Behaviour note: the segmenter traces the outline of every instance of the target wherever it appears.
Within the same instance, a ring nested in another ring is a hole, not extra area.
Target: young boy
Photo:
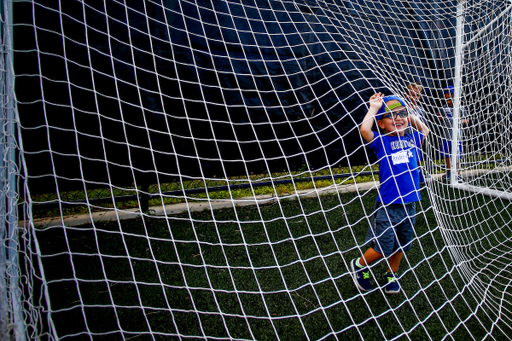
[[[443,90],[447,105],[443,107],[442,113],[438,113],[438,117],[442,120],[443,132],[442,142],[440,147],[441,151],[441,157],[444,157],[446,161],[446,173],[443,177],[443,180],[449,181],[451,176],[451,163],[450,159],[452,151],[453,116],[453,106],[454,86],[448,86]],[[465,125],[470,122],[466,117],[464,106],[460,106],[460,124]],[[459,182],[463,181],[461,175],[457,173],[457,181]],[[462,150],[460,142],[459,143],[459,157]]]
[[[409,106],[410,111],[414,113],[415,117],[416,117],[423,121],[425,120],[426,116],[425,110],[420,106],[420,100],[422,96],[423,90],[423,86],[417,83],[411,83],[407,85],[406,96]]]
[[[372,222],[367,234],[366,241],[371,245],[362,257],[351,261],[352,276],[358,288],[363,291],[367,291],[372,288],[368,265],[384,257],[388,257],[390,267],[386,274],[386,283],[384,291],[389,294],[399,293],[400,289],[396,276],[403,253],[411,248],[415,221],[415,203],[421,199],[419,188],[419,176],[418,153],[429,131],[426,125],[413,115],[408,115],[407,106],[403,100],[396,96],[383,97],[380,92],[370,97],[369,109],[360,127],[361,135],[370,145],[377,155],[379,166],[380,189]],[[374,119],[384,134],[372,131]],[[410,134],[405,133],[410,121],[411,126],[419,130]]]

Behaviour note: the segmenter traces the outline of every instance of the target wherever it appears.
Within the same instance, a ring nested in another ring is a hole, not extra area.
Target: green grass
[[[188,201],[210,199],[218,200],[263,195],[284,195],[307,189],[327,187],[334,185],[345,185],[378,180],[377,166],[356,166],[354,167],[344,167],[328,168],[314,171],[300,170],[293,172],[285,172],[272,174],[272,180],[276,181],[291,180],[293,176],[294,183],[280,184],[273,186],[257,186],[258,182],[269,183],[269,174],[263,174],[223,178],[213,178],[209,179],[167,183],[150,185],[147,192],[152,195],[161,193],[202,189],[209,189],[201,193],[186,194]],[[105,198],[116,198],[116,208],[121,209],[139,208],[139,200],[119,200],[124,196],[134,196],[142,188],[133,184],[124,188],[97,188],[84,190],[64,191],[58,193],[50,193],[32,194],[32,200],[36,203],[43,203],[60,200],[64,202],[84,201],[86,197],[90,199]],[[88,214],[89,210],[98,211],[114,207],[113,203],[103,203],[93,207],[82,205],[76,205],[68,207],[49,209],[44,206],[33,206],[34,218],[51,217],[65,215]],[[149,206],[171,205],[185,202],[184,196],[158,196],[149,200]],[[347,175],[345,179],[306,181],[304,179],[340,174]],[[253,183],[254,188],[243,188],[228,190],[211,190],[216,187],[243,185]],[[376,172],[374,176],[363,175],[359,173],[372,171]]]
[[[291,180],[293,176],[294,183],[280,184],[273,186],[256,186],[252,188],[243,188],[228,190],[210,190],[217,187],[240,185],[251,183],[255,185],[262,182],[268,183],[270,178],[268,174],[252,174],[245,176],[231,177],[227,179],[214,177],[210,179],[179,181],[169,183],[155,184],[149,186],[148,193],[157,197],[149,200],[149,206],[171,205],[185,202],[184,196],[158,195],[162,193],[202,189],[209,189],[201,193],[187,194],[187,201],[210,199],[217,200],[265,195],[282,196],[302,190],[327,187],[335,184],[339,186],[372,181],[378,181],[378,165],[371,165],[345,167],[341,166],[315,170],[309,170],[305,164],[303,169],[292,172],[273,173],[271,177],[273,181]],[[139,208],[139,200],[120,200],[124,196],[135,196],[142,187],[133,185],[122,188],[112,188],[108,187],[70,191],[62,191],[58,193],[44,193],[32,194],[32,202],[36,203],[33,207],[33,218],[39,218],[83,214],[87,214],[91,211],[102,211],[106,208],[114,208],[113,202],[97,204],[93,207],[89,205],[76,205],[50,209],[45,206],[38,206],[37,203],[43,203],[60,201],[65,202],[85,201],[87,199],[110,198],[116,198],[116,208],[121,209]],[[444,160],[437,160],[434,164],[430,159],[429,171],[435,173],[444,172]],[[465,157],[465,162],[467,163],[485,160],[500,159],[502,155]],[[330,176],[331,175],[347,175],[347,177],[327,180],[303,181],[312,177]],[[493,169],[496,164],[490,163],[482,167]],[[374,175],[363,175],[363,173],[374,171]],[[19,201],[25,201],[24,197]]]
[[[37,231],[51,306],[51,316],[58,335],[75,340],[103,340],[169,340],[182,338],[199,339],[209,335],[211,339],[304,340],[408,339],[412,340],[483,339],[493,329],[493,338],[500,339],[510,336],[509,318],[505,316],[510,306],[509,254],[512,249],[509,221],[504,218],[509,209],[507,202],[495,201],[489,206],[486,198],[461,196],[460,192],[451,192],[449,197],[436,199],[448,208],[474,219],[473,227],[467,230],[461,217],[454,219],[453,229],[441,230],[438,226],[427,193],[423,195],[416,226],[417,240],[401,266],[401,294],[389,296],[377,289],[363,295],[355,288],[348,272],[348,262],[366,249],[362,244],[367,228],[363,213],[373,211],[376,193],[372,191],[359,198],[352,193],[289,201],[257,207],[242,207],[186,214],[164,218],[151,217],[72,228],[53,227]],[[477,242],[447,248],[441,233]],[[381,262],[371,269],[381,283],[386,266]],[[470,260],[454,263],[449,252],[451,248]],[[492,328],[499,308],[504,309],[504,321]],[[474,277],[469,277],[488,262],[492,264]],[[468,213],[468,206],[480,208]],[[485,299],[479,293],[487,288]]]

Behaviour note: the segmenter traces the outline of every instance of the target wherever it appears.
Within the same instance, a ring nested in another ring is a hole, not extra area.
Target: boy
[[[362,136],[376,153],[379,161],[379,170],[380,188],[372,223],[367,233],[366,242],[370,243],[370,247],[362,257],[351,261],[352,275],[355,283],[360,290],[367,291],[371,289],[370,275],[368,265],[384,257],[388,257],[390,267],[386,274],[387,283],[383,291],[389,294],[399,293],[400,289],[396,276],[403,253],[411,248],[415,218],[415,203],[421,199],[419,188],[419,176],[418,153],[429,131],[425,124],[413,115],[408,115],[406,103],[400,98],[396,96],[383,97],[381,93],[376,93],[370,99],[370,107],[360,127],[360,131]],[[372,129],[374,119],[379,126],[386,134],[375,133]],[[419,130],[410,134],[405,133],[409,123],[415,128]]]
[[[414,112],[415,116],[421,120],[425,120],[426,115],[424,109],[420,105],[420,100],[422,96],[423,86],[417,83],[411,83],[407,85],[406,97],[408,101],[410,112]]]
[[[449,181],[451,176],[451,164],[450,157],[452,150],[453,117],[453,106],[454,86],[448,86],[443,90],[447,105],[443,107],[442,113],[438,113],[438,117],[442,120],[443,132],[441,147],[441,157],[444,157],[446,161],[446,174],[442,176],[444,181]],[[461,125],[465,125],[469,123],[469,121],[466,116],[464,107],[460,106],[460,121]],[[463,180],[460,174],[457,174],[457,181],[462,182]],[[461,145],[459,141],[459,157],[462,150]]]

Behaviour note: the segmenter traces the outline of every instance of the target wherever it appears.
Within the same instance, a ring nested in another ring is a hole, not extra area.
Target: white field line
[[[149,208],[149,216],[156,217],[164,217],[170,215],[174,215],[188,211],[193,212],[226,208],[230,208],[255,205],[262,205],[275,202],[278,200],[292,200],[301,197],[314,197],[320,195],[336,193],[336,191],[341,193],[359,191],[357,190],[366,191],[374,188],[378,188],[380,182],[368,182],[364,183],[336,186],[331,186],[324,188],[303,190],[280,197],[265,195],[229,200],[214,200],[199,202],[182,203],[162,206],[153,206]],[[54,217],[34,219],[33,221],[34,225],[39,227],[62,226],[76,226],[105,221],[113,221],[140,217],[142,214],[138,208],[132,209],[106,209],[100,212],[92,212],[89,214],[73,215],[61,217]],[[28,222],[24,220],[19,220],[19,226],[25,226]]]
[[[302,190],[297,192],[280,197],[266,195],[229,200],[213,200],[201,202],[194,202],[160,206],[154,206],[149,208],[150,216],[157,217],[162,217],[179,214],[187,211],[194,212],[206,210],[212,210],[224,208],[230,208],[254,205],[262,205],[274,202],[278,200],[292,200],[301,197],[314,197],[319,195],[330,194],[338,192],[342,193],[360,191],[365,191],[378,188],[379,181],[356,184],[344,185],[334,185],[323,188]],[[76,226],[105,221],[113,221],[140,217],[142,214],[138,208],[132,209],[106,209],[100,212],[92,212],[88,214],[74,215],[59,217],[40,218],[33,220],[34,225],[39,227],[62,226]],[[478,187],[470,189],[467,185],[461,184],[451,185],[457,188],[470,190],[479,193],[491,195],[491,193],[485,193],[484,189]],[[473,170],[462,172],[462,175],[472,177],[490,171],[482,169],[483,170]],[[512,167],[499,167],[492,170],[491,173],[510,171]],[[26,226],[29,222],[21,219],[18,224],[20,226]],[[442,174],[431,175],[432,178],[441,178]],[[500,193],[492,193],[502,197],[506,194]]]

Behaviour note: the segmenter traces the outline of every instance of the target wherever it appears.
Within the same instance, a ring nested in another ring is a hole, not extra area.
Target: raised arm
[[[369,109],[362,122],[360,126],[360,131],[363,138],[368,142],[373,141],[374,137],[374,133],[372,129],[376,114],[383,105],[382,94],[379,92],[370,97],[369,105]]]
[[[419,119],[413,114],[409,114],[409,119],[411,126],[422,132],[424,136],[423,142],[424,142],[429,133],[429,128]]]

